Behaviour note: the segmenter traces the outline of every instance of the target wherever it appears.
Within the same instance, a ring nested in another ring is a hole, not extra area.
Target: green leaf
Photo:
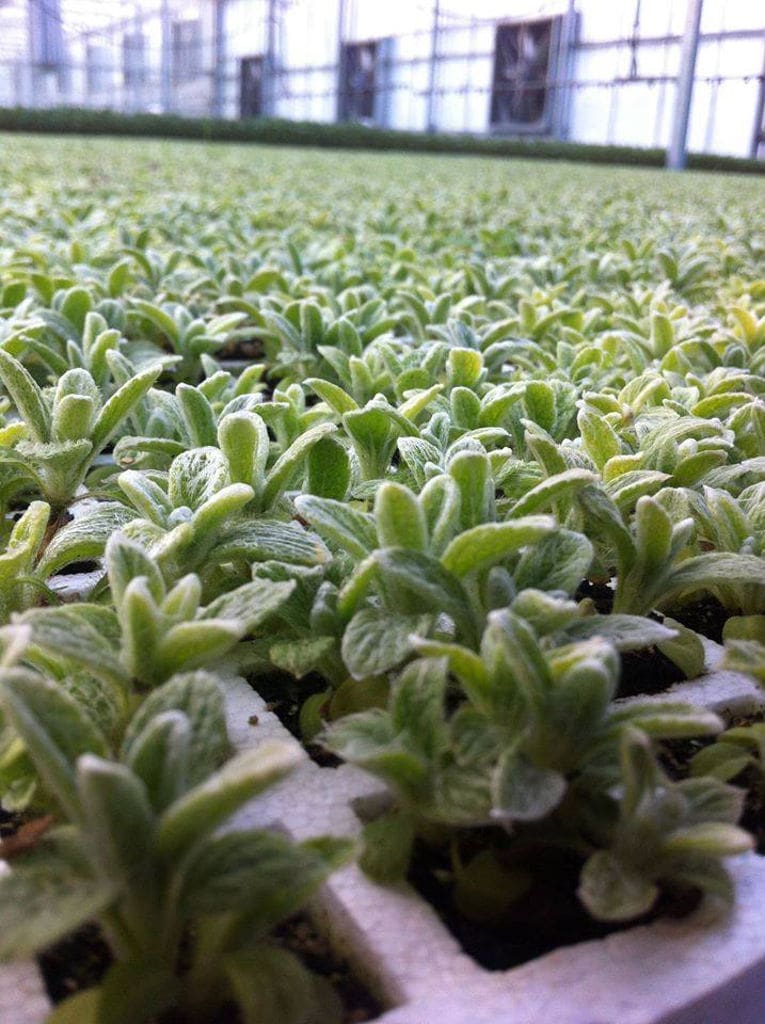
[[[765,586],[762,558],[754,555],[719,552],[711,552],[687,559],[671,572],[668,582],[662,593],[662,603],[666,604],[673,594],[698,592],[703,589],[708,589],[720,597],[724,601],[726,597],[726,587],[732,587],[736,591],[745,586],[752,585]]]
[[[672,619],[665,617],[664,624],[676,632],[676,636],[660,641],[658,645],[660,651],[682,670],[687,679],[694,679],[703,674],[705,670],[706,654],[701,638],[692,630]]]
[[[577,420],[581,437],[587,452],[595,463],[598,469],[602,472],[607,461],[621,453],[621,446],[618,436],[606,419],[600,413],[584,406],[580,411]]]
[[[461,451],[449,463],[449,474],[454,480],[459,490],[460,498],[460,522],[463,530],[494,520],[494,496],[495,486],[488,457],[482,453],[471,451]]]
[[[125,732],[122,748],[123,757],[128,761],[132,758],[134,746],[155,717],[173,711],[181,712],[188,721],[191,729],[189,769],[189,783],[194,785],[204,781],[222,762],[229,751],[223,695],[215,675],[200,670],[176,675],[148,695],[135,712]]]
[[[81,805],[86,844],[91,848],[93,860],[100,876],[119,885],[134,884],[143,876],[153,853],[156,820],[149,802],[147,791],[140,780],[125,766],[113,763],[91,754],[86,754],[79,758],[77,765],[77,790]]]
[[[215,416],[212,406],[201,390],[184,383],[179,383],[176,388],[175,395],[179,405],[192,447],[216,446],[218,439]]]
[[[206,607],[202,615],[202,620],[214,618],[222,620],[230,620],[242,625],[246,632],[251,632],[278,610],[295,590],[297,585],[294,580],[276,581],[260,577],[222,596]]]
[[[270,646],[268,652],[268,656],[273,665],[289,673],[299,679],[314,671],[318,671],[324,659],[334,653],[337,640],[332,636],[301,638],[277,643]]]
[[[256,949],[229,954],[224,961],[224,969],[244,1024],[339,1024],[342,1016],[342,1005],[331,987],[321,986],[294,955],[281,948],[262,945]]]
[[[51,438],[51,418],[41,390],[24,366],[0,347],[0,376],[18,411],[37,441],[48,442]]]
[[[121,661],[131,677],[146,683],[161,681],[162,676],[158,676],[157,651],[165,624],[156,602],[153,598],[146,578],[140,576],[131,580],[124,592],[120,608],[120,622],[122,630],[121,647]]]
[[[75,789],[75,766],[80,755],[92,752],[106,756],[108,752],[105,738],[90,718],[75,700],[58,686],[38,675],[22,669],[3,670],[1,678],[0,697],[5,714],[22,739],[43,783],[61,804],[68,818],[76,822],[79,817],[79,803]]]
[[[134,470],[127,470],[119,475],[116,482],[134,507],[143,517],[151,522],[163,527],[167,526],[168,517],[173,510],[173,504],[159,485],[142,473]]]
[[[405,877],[409,867],[415,835],[414,820],[408,815],[401,812],[393,812],[382,816],[365,825],[363,831],[364,848],[359,863],[365,873],[376,881],[383,883],[399,881]]]
[[[116,884],[105,879],[99,880],[76,871],[67,859],[48,849],[36,851],[32,858],[26,857],[22,865],[0,876],[0,909],[4,926],[0,932],[0,957],[30,957],[54,943],[96,916],[111,904],[116,894]]]
[[[357,559],[363,559],[375,549],[377,542],[374,522],[371,516],[337,500],[307,495],[302,495],[295,500],[295,505],[299,513],[328,543],[339,546]]]
[[[206,447],[185,452],[172,461],[168,475],[168,495],[174,507],[186,506],[194,510],[198,508],[228,484],[228,467],[223,453],[218,448]]]
[[[549,516],[532,516],[501,523],[487,523],[464,531],[449,544],[441,558],[441,562],[445,569],[458,577],[485,569],[502,561],[510,554],[526,546],[540,541],[555,529],[555,520]]]
[[[163,579],[155,562],[141,546],[120,533],[113,533],[107,542],[105,555],[110,587],[114,603],[119,610],[123,602],[127,588],[135,579],[144,578],[153,602],[158,603],[164,598],[166,589]]]
[[[516,901],[528,891],[532,883],[531,875],[523,869],[507,867],[501,864],[490,848],[478,852],[465,867],[461,866],[457,870],[453,895],[455,906],[468,920],[485,924],[497,924]]]
[[[45,1024],[101,1024],[101,990],[100,985],[86,989],[68,997],[54,1007],[46,1018]]]
[[[664,851],[670,855],[720,857],[732,856],[747,852],[754,847],[754,839],[750,833],[731,824],[710,821],[692,825],[674,832],[666,838],[663,845]]]
[[[191,728],[188,720],[180,711],[167,711],[154,717],[133,743],[126,764],[134,776],[143,783],[153,809],[159,813],[181,796],[189,786]]]
[[[376,553],[375,557],[386,586],[395,587],[396,601],[411,614],[420,611],[443,612],[452,618],[460,631],[472,638],[476,632],[476,626],[467,595],[459,580],[435,559],[421,552],[392,548],[385,548]]]
[[[379,547],[409,548],[419,551],[426,551],[428,544],[427,527],[423,511],[414,494],[407,488],[392,482],[384,482],[379,487],[375,501],[375,519]]]
[[[690,763],[691,774],[696,777],[710,775],[724,782],[728,782],[734,779],[751,764],[755,763],[755,758],[737,743],[727,742],[724,737],[708,747],[703,748],[691,758]]]
[[[329,436],[320,438],[308,452],[306,489],[309,494],[341,501],[345,499],[351,482],[351,466],[347,451],[341,442],[334,437]]]
[[[534,487],[515,503],[512,509],[513,517],[524,516],[551,508],[563,498],[568,499],[588,485],[597,482],[597,476],[588,470],[577,468],[572,468],[549,477]]]
[[[446,662],[442,659],[427,658],[414,661],[402,672],[393,689],[390,702],[390,712],[393,729],[400,734],[407,734],[410,750],[421,753],[430,761],[437,760],[445,751],[449,742],[445,708],[447,685]]]
[[[280,495],[290,484],[313,446],[328,435],[336,431],[336,425],[329,423],[321,423],[302,433],[280,457],[268,473],[262,496],[262,508],[267,509],[272,507]]]
[[[50,577],[67,565],[75,562],[92,560],[102,555],[109,537],[120,529],[135,517],[134,511],[117,502],[99,502],[94,509],[90,510],[83,516],[74,520],[58,530],[46,547],[43,555],[38,564],[38,570],[41,576]]]
[[[318,378],[307,378],[304,383],[310,388],[339,415],[359,409],[358,405],[351,396],[346,393],[343,389],[328,381]]]
[[[110,967],[100,987],[99,1024],[144,1024],[178,1005],[182,991],[181,981],[168,967],[151,959],[120,961]]]
[[[664,620],[672,623],[671,627],[645,617],[625,614],[611,614],[609,615],[595,615],[577,619],[566,626],[565,633],[571,639],[584,640],[596,637],[602,637],[612,643],[620,651],[633,651],[672,640],[676,634],[673,620]]]
[[[196,668],[213,663],[230,649],[244,635],[246,628],[243,622],[226,619],[216,619],[211,618],[179,623],[171,628],[158,642],[155,655],[153,677],[158,680],[166,679],[174,673]]]
[[[566,792],[567,784],[565,777],[552,769],[535,765],[513,751],[508,751],[501,758],[492,776],[491,785],[492,804],[491,817],[501,822],[524,821],[535,821],[547,816],[557,807]]]
[[[330,554],[317,536],[303,529],[296,523],[285,523],[276,519],[254,519],[228,528],[210,554],[210,561],[220,563],[242,559],[252,562],[277,561],[309,566],[325,563],[330,560]]]
[[[640,916],[651,909],[659,893],[657,886],[648,878],[641,877],[625,866],[611,851],[601,850],[590,856],[581,872],[578,896],[593,917],[605,921],[621,921]]]
[[[234,912],[246,915],[261,935],[284,918],[299,910],[332,871],[348,862],[354,850],[354,843],[347,839],[326,837],[299,844],[274,831],[249,830],[232,832],[212,837],[198,847],[184,867],[182,900],[186,910],[193,916]]]
[[[593,546],[584,534],[562,528],[558,529],[541,538],[522,554],[514,573],[517,589],[535,588],[546,591],[562,591],[572,595],[581,581],[587,577],[593,558]]]
[[[257,493],[261,493],[265,483],[265,474],[270,445],[267,426],[261,416],[248,412],[237,412],[225,416],[219,424],[218,435],[220,446],[228,462],[231,480],[253,486]]]
[[[162,818],[159,833],[159,845],[162,856],[169,861],[178,856],[195,842],[210,833],[227,819],[243,804],[300,764],[305,755],[297,744],[268,739],[256,748],[248,750],[236,756],[221,769],[171,806]]]
[[[91,437],[95,452],[100,451],[113,436],[121,424],[130,414],[141,399],[149,390],[161,372],[161,366],[153,365],[142,371],[124,384],[110,397],[101,410],[94,425]]]
[[[406,659],[413,649],[410,640],[411,635],[426,631],[431,621],[429,616],[415,615],[402,615],[377,608],[363,608],[355,614],[346,627],[342,641],[342,655],[345,663],[354,678],[360,679],[392,669]]]

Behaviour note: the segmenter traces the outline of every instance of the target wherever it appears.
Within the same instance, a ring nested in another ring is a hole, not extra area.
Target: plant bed
[[[339,1019],[341,1024],[361,1024],[378,1016],[380,1011],[378,1004],[349,971],[347,965],[335,955],[327,943],[317,931],[309,917],[305,914],[298,915],[281,925],[274,935],[276,945],[293,953],[316,974],[327,979],[343,1008]],[[47,994],[54,1005],[66,998],[99,983],[112,961],[110,950],[93,926],[89,926],[40,955],[38,962]],[[240,1024],[241,1018],[235,1007],[231,1007],[216,1020],[216,1024]],[[176,1019],[168,1016],[168,1021]]]
[[[0,971],[30,994],[18,1011],[40,1022],[47,1004],[31,958],[95,924],[110,951],[90,987],[73,992],[51,1012],[50,1024],[174,1020],[211,1024],[236,1014],[254,1024],[342,1024],[323,982],[306,974],[301,957],[336,975],[307,920],[374,1000],[347,1008],[395,1021],[685,1024],[749,1019],[762,970],[760,823],[765,669],[765,303],[753,182],[674,178],[581,168],[528,167],[423,158],[216,149],[215,177],[203,150],[150,143],[113,160],[118,141],[59,141],[11,139],[0,160],[0,797],[21,826],[2,843],[9,868],[0,878],[0,953],[20,961]],[[75,943],[56,983],[61,995],[92,957]]]
[[[464,953],[426,902],[407,886],[381,886],[369,880],[356,866],[348,866],[326,883],[311,912],[338,952],[385,1003],[395,1006],[379,1019],[400,1024],[415,1024],[449,1005],[450,1021],[494,1021],[512,1005],[515,1016],[499,1019],[527,1024],[545,1019],[549,1010],[539,1011],[539,1001],[557,990],[566,994],[557,1011],[561,1020],[575,1022],[591,1001],[604,1020],[617,1011],[636,1024],[695,1021],[713,1023],[730,998],[743,1024],[758,1020],[758,982],[765,967],[765,935],[757,908],[760,892],[765,891],[765,865],[753,855],[733,868],[738,895],[735,911],[710,922],[702,913],[676,922],[663,918],[593,942],[588,940],[547,954],[515,969],[487,971]],[[309,762],[267,795],[240,812],[232,827],[279,826],[298,840],[326,829],[337,835],[357,835],[362,824],[354,806],[373,808],[382,796],[378,783],[352,768],[327,769]],[[285,727],[243,679],[226,682],[228,730],[235,748],[240,751],[285,735]],[[712,670],[705,678],[676,686],[718,710],[735,708],[751,711],[762,697],[750,680],[734,673]],[[40,1024],[46,1011],[41,986],[33,964],[18,964],[0,969],[0,1006],[6,985],[11,992],[22,982],[31,996],[20,1012],[38,1005],[37,1015],[7,1016],[10,1024]],[[710,977],[708,958],[714,948],[716,964],[730,967]],[[636,964],[641,964],[641,976],[631,981]],[[330,781],[340,772],[341,785]]]

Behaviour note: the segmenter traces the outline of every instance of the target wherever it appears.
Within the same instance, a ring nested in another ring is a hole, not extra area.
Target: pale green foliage
[[[56,507],[66,504],[82,483],[95,458],[114,435],[133,408],[146,393],[159,375],[160,366],[151,366],[132,377],[105,401],[90,372],[83,369],[66,370],[52,391],[43,391],[22,364],[0,348],[0,377],[23,418],[26,429],[9,451],[2,452],[4,462],[18,465],[30,474],[43,497]]]
[[[51,658],[60,657],[117,686],[156,686],[177,672],[216,663],[248,633],[253,631],[287,600],[295,583],[258,579],[230,591],[204,607],[201,603],[202,586],[198,577],[190,573],[169,588],[146,550],[120,533],[112,535],[106,549],[107,576],[114,609],[86,604],[30,611],[21,620],[31,628],[31,645]]]
[[[508,611],[495,611],[491,613],[479,654],[453,644],[419,640],[415,645],[425,658],[408,667],[394,685],[388,711],[374,710],[343,718],[330,727],[324,739],[331,749],[384,779],[396,792],[401,810],[368,826],[365,862],[372,874],[385,878],[406,871],[411,845],[419,828],[455,830],[501,824],[524,840],[524,828],[540,823],[573,849],[587,848],[595,827],[602,850],[587,862],[585,889],[606,857],[613,870],[634,838],[632,819],[612,822],[614,795],[618,788],[633,784],[643,786],[642,802],[656,801],[656,843],[665,841],[660,825],[664,783],[654,763],[649,737],[665,738],[716,733],[723,725],[717,717],[681,704],[638,702],[622,707],[612,703],[619,675],[615,648],[599,638],[544,650],[530,625]],[[666,871],[658,858],[637,858],[624,872],[626,887],[636,878],[652,896],[637,909],[616,895],[611,908],[588,892],[585,902],[596,916],[617,919],[633,917],[649,909],[659,892],[653,881],[682,878],[684,866],[668,855]],[[715,889],[714,879],[725,877],[717,862],[720,856],[749,847],[747,834],[731,827],[741,809],[731,793],[724,816],[704,815],[704,793],[714,791],[715,783],[707,779],[699,790],[695,823],[712,830],[712,823],[723,820],[730,826],[717,847],[706,850],[709,887],[700,868],[696,878],[701,889]],[[632,762],[624,750],[639,745],[655,773],[631,784]],[[448,668],[458,682],[465,697],[454,710],[447,710]]]
[[[728,893],[719,858],[748,845],[733,827],[739,796],[705,775],[671,784],[657,768],[654,740],[714,734],[723,723],[680,703],[617,704],[620,661],[656,647],[689,678],[704,670],[705,645],[684,623],[696,604],[723,606],[727,666],[765,679],[765,291],[756,181],[651,176],[648,172],[375,155],[216,148],[213,174],[208,153],[192,146],[71,140],[7,139],[0,159],[0,650],[10,668],[0,735],[0,792],[7,808],[40,805],[70,817],[3,885],[36,913],[16,916],[9,934],[52,937],[97,913],[120,960],[94,995],[84,993],[57,1010],[59,1021],[152,1018],[181,1001],[208,1024],[219,1010],[211,992],[238,1000],[244,1020],[320,1021],[323,996],[289,958],[259,943],[280,913],[264,910],[324,873],[340,846],[292,846],[271,836],[263,857],[289,877],[256,868],[258,838],[241,885],[238,840],[198,825],[215,817],[225,745],[215,680],[198,672],[241,672],[297,705],[306,738],[328,731],[331,746],[391,784],[397,807],[369,825],[364,865],[381,878],[402,875],[416,840],[445,847],[458,909],[498,923],[556,848],[584,866],[580,895],[593,914],[614,921],[642,913],[669,888]],[[694,764],[719,775],[760,758],[757,729],[710,745]],[[192,925],[199,941],[187,979],[155,952],[169,933]],[[94,559],[97,583],[73,603],[58,604],[72,583],[55,575]],[[184,885],[156,889],[185,873],[196,841],[212,852],[197,864],[195,898],[181,913]],[[253,933],[230,932],[245,891],[264,917]],[[218,899],[227,922],[200,925]]]
[[[26,670],[9,668],[0,674],[0,697],[5,712],[23,740],[47,790],[55,797],[68,823],[50,832],[33,854],[0,879],[4,926],[0,951],[4,956],[34,953],[93,917],[98,919],[116,957],[82,1021],[112,1019],[115,1012],[138,1023],[172,1006],[183,1009],[189,1020],[208,1020],[229,998],[240,1004],[246,1016],[258,1005],[263,1023],[302,1022],[320,991],[296,960],[264,942],[271,928],[299,908],[317,885],[352,852],[347,841],[324,838],[295,845],[277,834],[261,831],[217,831],[242,805],[293,768],[302,758],[297,746],[271,740],[220,765],[221,741],[226,735],[220,719],[210,718],[210,689],[204,677],[176,678],[175,687],[147,701],[125,737],[121,761],[110,759],[102,739],[82,711],[53,684]],[[286,1009],[276,996],[270,1013],[268,993],[298,985]],[[239,976],[244,960],[252,970],[247,985]],[[250,988],[256,976],[264,995]]]

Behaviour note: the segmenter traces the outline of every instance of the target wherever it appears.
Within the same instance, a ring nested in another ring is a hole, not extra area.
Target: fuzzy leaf
[[[601,849],[590,857],[582,870],[578,892],[579,898],[594,918],[605,921],[619,921],[628,920],[648,912],[654,904],[659,892],[657,886],[649,879],[636,874],[622,864],[612,852]]]
[[[457,577],[461,577],[470,572],[477,572],[502,561],[510,554],[528,545],[534,544],[548,535],[555,527],[555,520],[549,516],[530,516],[523,519],[517,519],[503,523],[487,523],[464,531],[451,542],[441,558],[442,566]]]
[[[218,448],[206,447],[185,452],[173,460],[168,475],[168,496],[175,507],[186,506],[194,510],[198,508],[211,498],[228,483],[228,468],[222,452]]]
[[[69,819],[76,821],[79,816],[79,807],[75,789],[75,769],[78,757],[91,751],[106,756],[108,752],[106,740],[92,720],[72,697],[55,684],[26,670],[13,669],[2,672],[0,698],[6,716],[24,742],[42,782],[61,804]]]
[[[65,566],[74,562],[93,560],[102,555],[109,537],[135,518],[135,512],[118,502],[99,502],[97,506],[81,517],[67,524],[56,533],[48,544],[38,565],[38,570],[43,577],[52,576]]]
[[[392,547],[409,548],[419,551],[427,550],[428,540],[425,516],[417,499],[408,488],[392,482],[383,482],[378,489],[375,502],[375,517],[379,547]]]
[[[85,754],[77,762],[77,787],[85,830],[85,842],[91,849],[100,876],[115,882],[120,886],[137,883],[152,856],[155,830],[155,819],[145,788],[139,779],[125,766],[113,763],[91,754]]]
[[[302,495],[296,499],[295,504],[299,513],[327,542],[339,546],[350,553],[354,558],[362,559],[372,552],[377,545],[373,518],[340,501],[308,495]]]
[[[107,879],[97,880],[76,871],[66,859],[46,850],[45,857],[37,856],[19,868],[0,875],[0,905],[2,912],[3,927],[0,933],[0,956],[4,958],[15,957],[30,957],[67,935],[108,907],[116,895],[116,885]]]
[[[101,410],[94,425],[91,437],[95,451],[100,451],[112,437],[121,424],[151,387],[161,373],[161,366],[155,364],[142,371],[124,384],[110,397]]]
[[[300,764],[305,756],[297,744],[269,739],[257,747],[237,755],[222,768],[171,806],[162,818],[159,833],[159,845],[162,856],[169,861],[178,856],[194,843],[213,831],[244,803]]]
[[[502,822],[539,820],[553,811],[565,794],[567,785],[565,777],[552,769],[536,766],[514,752],[509,752],[501,758],[492,777],[491,789],[492,795],[491,817]]]
[[[188,721],[191,729],[189,773],[189,780],[192,785],[203,781],[222,763],[229,750],[223,696],[220,686],[214,676],[203,671],[176,675],[148,695],[135,712],[126,730],[122,746],[123,758],[130,760],[134,746],[155,717],[173,711],[181,712]]]
[[[344,631],[342,642],[342,655],[345,663],[354,678],[360,679],[386,671],[399,665],[412,652],[411,635],[426,631],[430,623],[430,617],[419,615],[402,615],[375,608],[363,608],[354,615]]]
[[[0,376],[18,411],[37,441],[46,442],[51,439],[51,418],[40,389],[24,366],[0,347]]]

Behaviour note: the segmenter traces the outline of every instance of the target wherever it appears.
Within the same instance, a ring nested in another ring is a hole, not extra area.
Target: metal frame
[[[674,68],[683,34],[641,35],[634,29],[617,38],[590,41],[579,38],[576,0],[542,4],[529,2],[530,15],[492,19],[456,16],[446,0],[430,0],[430,25],[400,34],[379,54],[374,121],[389,124],[391,107],[407,112],[407,93],[410,97],[409,126],[434,132],[448,123],[453,130],[475,133],[475,102],[486,104],[485,132],[499,134],[546,134],[559,139],[569,137],[569,111],[575,95],[582,89],[608,90],[612,97],[610,122],[618,128],[618,101],[632,85],[657,89],[652,140],[659,144],[665,140],[663,118],[679,74]],[[555,38],[545,83],[548,93],[548,110],[538,124],[490,125],[491,80],[477,82],[471,73],[480,66],[485,76],[495,53],[477,40],[476,31],[504,24],[526,23],[553,18]],[[340,69],[343,43],[358,41],[352,28],[361,0],[337,0],[337,42],[334,59],[295,66],[284,64],[281,54],[282,26],[287,11],[311,0],[250,0],[253,17],[259,20],[267,40],[264,55],[264,113],[278,116],[313,99],[337,116],[342,87]],[[149,9],[144,1],[132,14],[100,28],[64,25],[66,37],[83,47],[88,40],[102,37],[114,42],[119,53],[122,35],[142,29],[149,21],[162,26],[160,58],[152,64],[150,54],[140,89],[122,80],[122,68],[116,64],[113,109],[184,111],[185,96],[174,81],[170,24],[181,0],[155,0]],[[238,64],[232,53],[226,14],[236,0],[201,0],[211,15],[203,17],[202,56],[197,91],[206,112],[218,116],[238,116]],[[82,91],[84,64],[70,59],[49,72],[33,67],[26,55],[0,59],[0,70],[16,103],[35,105],[97,102]],[[658,47],[666,51],[665,69],[649,74],[629,73],[585,78],[574,71],[577,54],[610,49],[621,55],[630,47],[636,55]],[[758,82],[750,149],[753,156],[763,153],[765,105],[765,61],[759,73],[691,76],[691,82],[721,86],[729,82]],[[698,32],[698,46],[737,40],[765,39],[765,25],[762,29]],[[711,89],[706,136],[710,140],[719,114],[717,88]],[[296,86],[300,76],[327,76],[316,88]],[[453,69],[458,62],[467,62],[469,70],[463,81],[456,78]],[[402,56],[405,38],[420,49],[417,56]],[[18,7],[30,10],[40,0],[15,0]],[[456,31],[465,42],[449,51]],[[29,21],[30,45],[35,26]],[[460,103],[465,107],[460,128]]]

